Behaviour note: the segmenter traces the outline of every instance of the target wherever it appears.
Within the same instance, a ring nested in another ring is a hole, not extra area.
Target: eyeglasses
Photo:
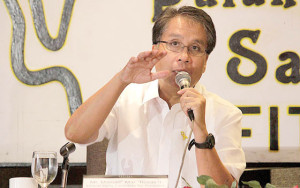
[[[162,43],[166,44],[166,48],[171,51],[180,53],[185,49],[183,48],[187,47],[188,53],[193,56],[201,56],[208,52],[207,51],[203,46],[196,44],[195,44],[188,46],[184,46],[184,44],[178,41],[158,41],[154,44]]]

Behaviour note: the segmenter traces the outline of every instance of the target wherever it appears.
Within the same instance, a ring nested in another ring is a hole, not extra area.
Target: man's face
[[[182,52],[174,52],[167,49],[165,43],[159,43],[158,46],[154,46],[153,48],[157,48],[160,50],[167,50],[167,55],[156,64],[155,67],[157,72],[159,71],[168,70],[171,72],[170,76],[166,78],[159,81],[160,87],[169,86],[178,88],[175,82],[175,77],[178,71],[185,71],[189,73],[191,77],[191,87],[193,87],[200,79],[206,68],[206,64],[208,56],[206,53],[201,56],[193,56],[189,54],[187,47],[184,48]],[[174,41],[181,42],[184,46],[199,45],[203,46],[206,50],[207,44],[207,40],[206,33],[201,23],[197,23],[190,18],[181,16],[176,17],[171,19],[166,26],[165,30],[162,35],[160,41],[165,41],[169,42]]]

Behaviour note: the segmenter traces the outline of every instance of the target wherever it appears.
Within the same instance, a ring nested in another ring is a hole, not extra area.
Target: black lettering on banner
[[[295,84],[299,82],[300,80],[300,75],[299,71],[300,71],[299,67],[300,63],[300,59],[298,55],[296,53],[292,52],[285,52],[281,54],[280,53],[279,59],[282,61],[286,61],[284,60],[290,59],[290,62],[279,67],[276,71],[276,78],[279,82],[284,83],[286,84],[291,82]],[[290,70],[291,68],[291,73],[288,77],[287,72],[289,70]]]
[[[242,39],[246,38],[250,38],[254,44],[255,43],[256,43],[259,36],[260,32],[259,30],[254,31],[248,30],[242,30],[233,34],[229,41],[229,46],[232,51],[237,54],[247,58],[251,60],[255,63],[256,67],[256,70],[252,75],[248,76],[244,76],[239,73],[238,68],[238,67],[241,62],[240,58],[235,57],[231,58],[228,63],[227,66],[227,72],[230,78],[235,82],[241,84],[252,84],[256,83],[262,79],[265,75],[267,71],[267,63],[263,56],[248,49],[243,47],[241,44]]]
[[[261,109],[260,106],[249,106],[243,107],[239,106],[237,107],[241,110],[243,114],[259,114],[261,113]]]
[[[260,114],[261,112],[261,107],[259,106],[236,106],[242,111],[243,115],[251,115]],[[251,137],[252,133],[251,129],[247,128],[243,128],[242,131],[242,137]]]
[[[273,0],[271,3],[271,5],[276,5],[274,6],[279,5],[283,5],[283,1],[281,0]]]
[[[270,150],[277,151],[279,150],[278,143],[278,112],[278,107],[270,107]]]
[[[288,8],[296,5],[296,1],[292,0],[286,0],[286,2],[284,6],[284,8]]]
[[[264,4],[265,2],[265,0],[243,0],[243,2],[246,6],[250,6],[254,4],[258,6]]]
[[[251,137],[251,133],[252,133],[251,129],[249,129],[245,128],[247,129],[243,128],[242,131],[242,137]]]
[[[291,115],[300,115],[300,106],[289,106],[288,109],[288,114]]]
[[[233,1],[234,0],[225,0],[224,5],[223,3],[223,7],[235,7],[235,5]]]
[[[174,5],[180,2],[180,0],[154,0],[154,15],[152,19],[152,22],[156,22],[155,21],[160,14],[162,13],[164,5],[165,6],[169,6]]]
[[[300,114],[300,106],[296,106],[298,107],[291,107],[287,108],[289,109],[288,113],[294,115],[296,114]]]
[[[285,5],[284,3],[284,8],[288,8],[296,5],[296,1],[292,0],[286,0]],[[281,0],[273,0],[271,3],[271,5],[277,6],[282,5],[283,5],[283,1]]]
[[[202,7],[206,6],[211,7],[217,5],[217,1],[215,0],[195,0],[195,2],[198,7]]]

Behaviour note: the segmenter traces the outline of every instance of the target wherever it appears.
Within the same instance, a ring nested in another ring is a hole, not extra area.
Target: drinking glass
[[[55,178],[57,174],[58,166],[57,160],[57,156],[56,152],[54,152],[48,151],[50,152],[34,151],[33,154],[32,160],[31,171],[32,175],[39,185],[43,188],[47,188],[47,187]]]

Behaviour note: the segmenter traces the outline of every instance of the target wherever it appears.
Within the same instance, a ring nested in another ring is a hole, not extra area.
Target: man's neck
[[[161,86],[159,86],[159,94],[160,98],[167,102],[167,103],[169,107],[170,110],[171,108],[174,104],[179,103],[180,99],[180,95],[177,94],[177,89],[172,87],[168,88]]]

